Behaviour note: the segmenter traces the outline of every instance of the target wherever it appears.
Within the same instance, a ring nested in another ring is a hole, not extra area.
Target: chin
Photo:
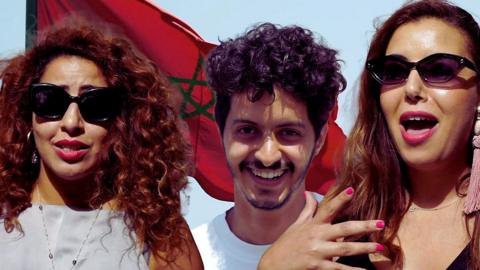
[[[438,158],[428,157],[411,157],[406,159],[404,157],[403,159],[407,167],[413,168],[419,170],[427,170],[431,169],[435,167],[441,163],[439,159]]]
[[[79,181],[92,176],[95,171],[93,166],[84,166],[87,164],[63,164],[60,166],[53,166],[49,168],[47,166],[47,171],[49,175],[52,175],[59,179],[66,181]]]
[[[89,173],[85,172],[59,172],[56,176],[66,181],[79,181],[84,179],[92,175],[92,172]]]
[[[273,199],[258,199],[248,198],[247,196],[247,200],[254,208],[269,211],[278,209],[282,207],[289,201],[291,192],[290,194],[289,192],[283,199],[271,200]]]

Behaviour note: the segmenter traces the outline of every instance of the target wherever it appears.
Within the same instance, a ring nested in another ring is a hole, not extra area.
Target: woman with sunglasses
[[[0,219],[3,225],[0,231],[0,269],[24,269],[203,269],[202,264],[188,227],[181,215],[179,193],[185,186],[189,167],[188,146],[179,130],[177,113],[174,109],[166,78],[160,75],[154,65],[142,55],[125,39],[81,23],[57,26],[45,34],[36,45],[25,53],[2,62],[0,101]]]
[[[359,112],[355,125],[349,137],[338,186],[329,195],[330,199],[350,185],[356,189],[356,195],[339,220],[345,219],[358,220],[381,219],[387,223],[384,231],[366,236],[361,240],[382,242],[386,248],[381,255],[354,256],[341,258],[338,262],[369,269],[480,269],[480,213],[478,209],[478,183],[473,179],[478,176],[472,167],[474,124],[478,120],[480,100],[480,29],[472,16],[464,10],[445,1],[425,0],[411,2],[400,8],[380,26],[373,38],[368,54],[366,66],[361,78]]]

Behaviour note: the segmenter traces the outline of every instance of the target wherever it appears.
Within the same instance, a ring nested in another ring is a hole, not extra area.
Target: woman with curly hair
[[[386,246],[384,256],[365,256],[342,258],[341,262],[354,266],[370,269],[480,269],[480,223],[478,175],[479,159],[472,165],[472,136],[475,148],[479,148],[480,100],[480,30],[477,22],[466,10],[445,1],[433,0],[411,1],[399,9],[380,26],[372,40],[360,86],[359,116],[349,137],[339,185],[330,195],[340,194],[345,187],[353,186],[357,191],[343,218],[356,220],[371,219],[384,219],[387,225],[384,232],[371,234],[365,240],[378,241]],[[475,120],[478,126],[474,131]]]
[[[177,113],[174,108],[167,79],[160,75],[154,64],[137,51],[126,39],[82,23],[74,25],[70,23],[58,26],[50,30],[27,52],[2,62],[0,102],[0,220],[4,226],[0,231],[0,261],[4,269],[202,269],[202,264],[188,227],[181,214],[179,192],[185,187],[189,170],[189,147],[179,130]]]

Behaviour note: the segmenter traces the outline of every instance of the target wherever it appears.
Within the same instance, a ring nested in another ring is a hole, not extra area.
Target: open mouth
[[[86,144],[80,141],[76,140],[62,140],[55,143],[55,151],[60,158],[69,163],[74,163],[79,161],[83,159],[84,157],[88,152],[89,146]]]
[[[401,132],[403,138],[406,143],[410,145],[415,146],[423,143],[427,141],[436,132],[439,122],[437,118],[432,114],[428,112],[420,111],[416,111],[414,112],[406,112],[402,114],[400,118]]]
[[[57,142],[54,145],[63,151],[68,152],[80,151],[81,150],[88,149],[89,147],[88,145],[80,141],[76,140],[61,140]]]
[[[403,127],[408,134],[415,135],[422,134],[429,131],[438,124],[438,120],[432,116],[433,117],[421,116],[407,116],[401,118],[400,122]]]
[[[63,151],[66,152],[73,152],[86,149],[89,147],[85,146],[80,146],[64,145],[55,145]]]
[[[287,169],[269,170],[260,170],[252,168],[249,168],[250,172],[255,176],[262,179],[262,180],[266,180],[273,181],[277,180],[283,176],[288,171]]]

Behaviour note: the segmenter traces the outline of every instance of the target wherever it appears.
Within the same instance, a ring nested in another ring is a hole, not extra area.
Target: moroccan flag
[[[205,41],[190,27],[182,21],[148,1],[142,0],[27,0],[27,22],[29,18],[33,23],[26,27],[34,32],[43,30],[56,21],[73,14],[85,17],[92,21],[103,21],[120,27],[125,34],[169,77],[173,85],[183,96],[183,102],[181,106],[181,116],[187,123],[189,127],[189,136],[194,152],[194,160],[196,168],[195,177],[204,190],[210,195],[221,200],[233,200],[233,183],[227,166],[221,141],[214,119],[215,94],[207,87],[203,66],[203,62],[210,49],[216,46]],[[341,130],[335,123],[336,113],[334,113],[329,121],[329,130],[324,148],[320,156],[315,159],[307,178],[307,188],[324,194],[335,178],[334,168],[336,163],[336,157],[340,157],[345,138]]]

